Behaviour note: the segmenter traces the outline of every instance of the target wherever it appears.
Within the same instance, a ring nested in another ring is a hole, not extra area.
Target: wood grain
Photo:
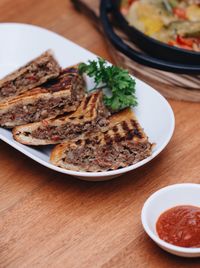
[[[145,267],[151,268],[160,267],[197,268],[200,264],[199,259],[185,259],[176,257],[166,253],[160,249],[147,237],[142,228],[140,220],[140,213],[143,203],[149,195],[161,187],[178,182],[200,182],[199,170],[200,164],[200,130],[199,125],[200,105],[184,102],[170,101],[176,117],[176,129],[172,140],[165,150],[154,160],[145,166],[112,181],[95,183],[83,182],[65,175],[54,172],[36,163],[4,143],[0,142],[0,268],[47,267],[75,267],[79,268],[108,267],[120,267],[124,268]],[[18,0],[14,1],[8,0],[1,0],[0,5],[1,21],[10,21],[30,23],[45,27],[63,35],[84,47],[110,60],[105,44],[101,36],[85,17],[74,11],[69,1],[61,0],[57,1],[53,0]]]

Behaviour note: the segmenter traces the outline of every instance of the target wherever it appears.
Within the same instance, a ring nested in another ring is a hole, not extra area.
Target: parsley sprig
[[[79,66],[79,72],[81,75],[85,73],[90,77],[93,77],[95,82],[95,88],[101,87],[108,88],[111,92],[111,96],[104,94],[104,103],[111,111],[116,112],[123,109],[128,107],[137,105],[137,100],[135,94],[135,80],[129,75],[128,71],[118,67],[114,66],[107,65],[106,61],[99,57],[97,61],[88,61],[88,64],[82,62]]]

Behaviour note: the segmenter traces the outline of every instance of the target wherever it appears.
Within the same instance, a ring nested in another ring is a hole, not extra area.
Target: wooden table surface
[[[185,259],[173,256],[160,249],[147,237],[142,228],[140,218],[140,213],[143,203],[150,194],[162,187],[173,183],[188,182],[200,183],[199,171],[200,163],[200,128],[198,124],[200,116],[200,104],[170,101],[176,117],[176,130],[170,143],[164,151],[154,160],[142,168],[111,181],[95,183],[80,181],[71,177],[54,172],[36,163],[1,141],[0,144],[0,267],[43,267],[75,267],[79,268],[102,267],[146,267],[150,268],[161,267],[200,267],[200,259]],[[29,23],[45,27],[58,33],[68,38],[99,55],[111,60],[106,47],[104,40],[85,17],[73,10],[69,0],[15,0],[0,0],[0,22],[10,21]]]

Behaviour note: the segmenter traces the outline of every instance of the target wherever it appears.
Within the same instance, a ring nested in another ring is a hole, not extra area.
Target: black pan
[[[139,63],[150,67],[162,70],[171,72],[191,74],[200,74],[200,53],[177,48],[166,44],[149,37],[129,24],[125,18],[121,13],[119,9],[120,3],[122,1],[116,0],[101,0],[100,9],[100,16],[103,28],[106,35],[111,42],[119,51],[123,53],[130,58]],[[134,50],[129,46],[114,32],[110,17],[111,13],[114,21],[127,35],[132,42],[146,53],[142,53]]]

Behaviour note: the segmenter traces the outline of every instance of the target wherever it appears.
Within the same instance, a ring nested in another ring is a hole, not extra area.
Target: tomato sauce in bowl
[[[177,206],[167,210],[160,215],[157,221],[156,226],[156,230],[159,237],[164,241],[177,246],[183,247],[187,247],[200,248],[200,207],[193,206],[187,205],[180,205],[182,206]]]

